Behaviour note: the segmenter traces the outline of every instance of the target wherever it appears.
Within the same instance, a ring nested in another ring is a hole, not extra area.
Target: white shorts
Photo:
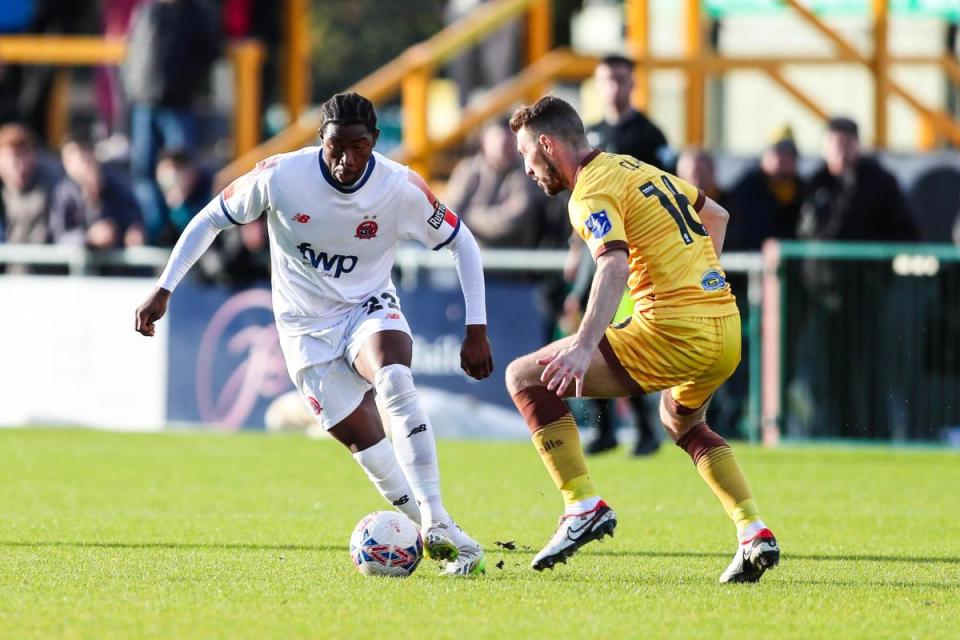
[[[328,430],[350,415],[361,403],[364,396],[372,387],[352,366],[365,340],[377,332],[395,330],[411,335],[409,326],[399,307],[399,301],[393,290],[386,290],[347,313],[339,322],[328,328],[308,334],[296,336],[280,336],[280,342],[290,376],[301,396],[324,429]]]

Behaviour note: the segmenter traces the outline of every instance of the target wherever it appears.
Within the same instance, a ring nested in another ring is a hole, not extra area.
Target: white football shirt
[[[373,152],[361,177],[352,185],[337,184],[322,160],[322,147],[309,147],[268,158],[227,187],[218,199],[222,214],[233,224],[245,224],[267,214],[271,253],[273,302],[279,331],[285,335],[301,335],[330,327],[356,306],[384,289],[395,290],[390,277],[398,241],[411,239],[437,250],[451,242],[461,227],[459,218],[438,201],[421,178],[407,167]]]

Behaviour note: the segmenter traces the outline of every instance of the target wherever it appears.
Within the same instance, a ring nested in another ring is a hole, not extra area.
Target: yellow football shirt
[[[627,249],[630,269],[628,287],[635,304],[634,313],[642,313],[652,318],[701,317],[720,317],[736,313],[737,307],[712,243],[697,214],[705,202],[704,194],[685,181],[631,157],[595,151],[587,157],[581,165],[569,203],[569,215],[572,226],[584,240],[595,258],[610,250]]]

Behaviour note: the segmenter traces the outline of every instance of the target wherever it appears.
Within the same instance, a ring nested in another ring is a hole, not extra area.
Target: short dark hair
[[[554,96],[545,96],[532,105],[522,107],[516,110],[509,121],[510,129],[514,133],[525,127],[530,129],[537,134],[543,134],[554,135],[574,145],[586,146],[586,139],[583,123],[579,115],[572,105],[561,99]]]
[[[372,133],[377,130],[377,118],[372,101],[356,93],[337,93],[321,105],[321,123],[320,130],[322,134],[327,124],[338,124],[342,125],[361,124],[365,125],[369,132]]]
[[[599,65],[611,67],[618,66],[622,66],[627,67],[631,72],[635,67],[635,62],[631,59],[623,55],[617,54],[605,55],[600,61]]]
[[[847,134],[859,139],[859,129],[857,123],[851,118],[844,116],[838,116],[830,119],[827,124],[827,130],[830,132]]]

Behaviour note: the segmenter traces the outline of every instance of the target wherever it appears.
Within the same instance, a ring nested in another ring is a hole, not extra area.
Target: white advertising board
[[[145,338],[134,332],[134,311],[153,285],[152,279],[60,277],[52,276],[0,276],[0,426],[47,425],[70,425],[141,431],[162,429],[165,417],[167,362],[167,336],[161,329],[154,338]]]

